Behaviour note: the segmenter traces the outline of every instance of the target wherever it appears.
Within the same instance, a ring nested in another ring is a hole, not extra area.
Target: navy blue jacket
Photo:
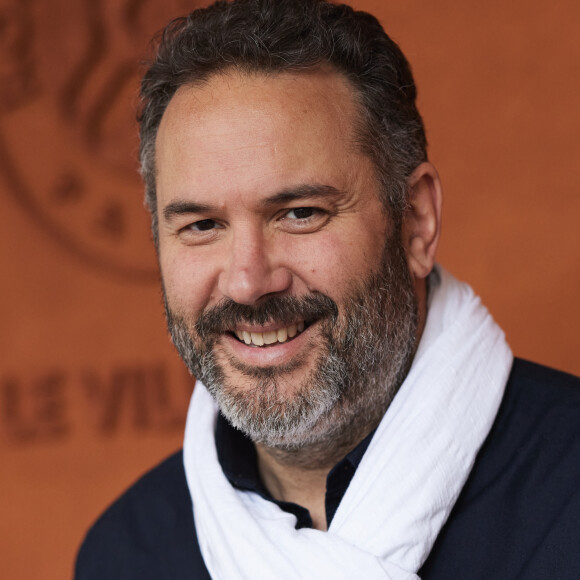
[[[490,433],[478,455],[474,468],[449,518],[419,574],[423,580],[580,580],[580,379],[516,358],[499,412]],[[76,580],[193,580],[209,579],[197,542],[190,498],[185,478],[181,451],[148,473],[108,509],[87,534],[78,556],[75,576]]]

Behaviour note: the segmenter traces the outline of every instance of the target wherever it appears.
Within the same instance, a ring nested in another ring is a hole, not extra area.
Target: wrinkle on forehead
[[[172,196],[182,196],[194,189],[206,195],[227,191],[229,196],[256,189],[268,194],[280,190],[280,183],[292,186],[308,183],[326,183],[345,190],[360,164],[353,161],[355,156],[360,160],[365,157],[356,146],[356,122],[359,117],[354,91],[345,77],[331,70],[318,70],[306,73],[246,74],[233,71],[213,76],[205,84],[183,86],[176,92],[163,117],[158,134],[156,151],[157,161],[158,195],[169,182]],[[362,164],[370,162],[367,157]],[[336,181],[340,173],[341,182]]]
[[[310,127],[315,136],[328,119],[335,128],[334,135],[339,142],[352,138],[353,129],[351,121],[357,117],[355,94],[349,83],[342,75],[331,70],[318,69],[309,72],[267,74],[232,71],[216,74],[202,85],[185,85],[179,88],[169,104],[161,122],[160,133],[165,130],[173,132],[177,125],[196,125],[202,123],[212,132],[207,134],[222,143],[235,129],[245,126],[249,138],[256,128],[255,121],[260,120],[264,129],[263,121],[267,120],[273,128],[281,129],[285,121],[287,131],[295,130],[294,120],[308,114],[315,123]],[[170,113],[179,101],[181,112],[180,118],[174,118]]]

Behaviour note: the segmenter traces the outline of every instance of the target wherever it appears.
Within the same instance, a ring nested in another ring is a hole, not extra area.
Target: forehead
[[[318,70],[305,73],[278,73],[273,75],[233,72],[212,76],[203,86],[181,86],[170,102],[161,121],[156,143],[157,189],[159,198],[170,194],[183,196],[198,192],[218,196],[224,192],[258,190],[267,195],[284,181],[289,186],[312,182],[328,182],[339,187],[347,184],[331,183],[335,179],[348,179],[357,166],[356,158],[363,158],[356,150],[356,123],[359,118],[353,89],[343,76],[333,71]]]
[[[163,116],[159,132],[177,129],[176,124],[208,122],[214,121],[225,126],[234,121],[244,120],[249,124],[258,117],[279,115],[283,111],[283,118],[289,119],[306,116],[319,118],[321,125],[330,118],[336,126],[343,126],[355,113],[354,91],[343,75],[330,69],[322,68],[298,73],[286,72],[267,74],[231,70],[214,75],[200,85],[185,85],[179,88],[169,104]]]

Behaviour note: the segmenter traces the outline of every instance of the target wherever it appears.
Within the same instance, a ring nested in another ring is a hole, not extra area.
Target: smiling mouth
[[[310,325],[303,320],[298,322],[272,331],[260,332],[252,332],[244,330],[234,330],[230,334],[247,345],[262,347],[288,342],[305,330]]]

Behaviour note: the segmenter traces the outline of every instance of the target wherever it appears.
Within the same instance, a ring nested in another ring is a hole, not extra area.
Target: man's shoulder
[[[508,385],[515,383],[520,383],[526,385],[530,388],[538,389],[545,393],[544,389],[547,387],[552,391],[551,395],[580,398],[580,378],[571,374],[539,364],[522,359],[516,357],[508,381]]]
[[[424,568],[422,577],[432,579],[455,577],[488,578],[580,578],[580,560],[577,556],[577,540],[580,535],[580,379],[566,373],[516,358],[509,377],[502,403],[492,429],[477,458],[470,476]]]
[[[506,386],[505,394],[493,427],[476,461],[472,478],[487,489],[504,485],[506,494],[510,488],[519,498],[536,499],[549,491],[552,495],[557,488],[563,494],[576,494],[580,487],[580,379],[572,375],[537,364],[516,358]]]
[[[574,445],[580,441],[580,378],[567,373],[521,359],[515,359],[506,387],[504,398],[487,444],[492,445],[496,440],[505,448],[510,448],[509,442],[519,445],[525,444],[528,449],[535,447],[536,452],[547,450],[546,443],[577,449],[580,453],[580,446]]]
[[[141,478],[107,509],[87,533],[78,555],[75,574],[75,580],[94,580],[106,578],[111,580],[182,579],[208,578],[197,544],[191,500],[186,483],[182,452],[180,451],[168,458]]]

